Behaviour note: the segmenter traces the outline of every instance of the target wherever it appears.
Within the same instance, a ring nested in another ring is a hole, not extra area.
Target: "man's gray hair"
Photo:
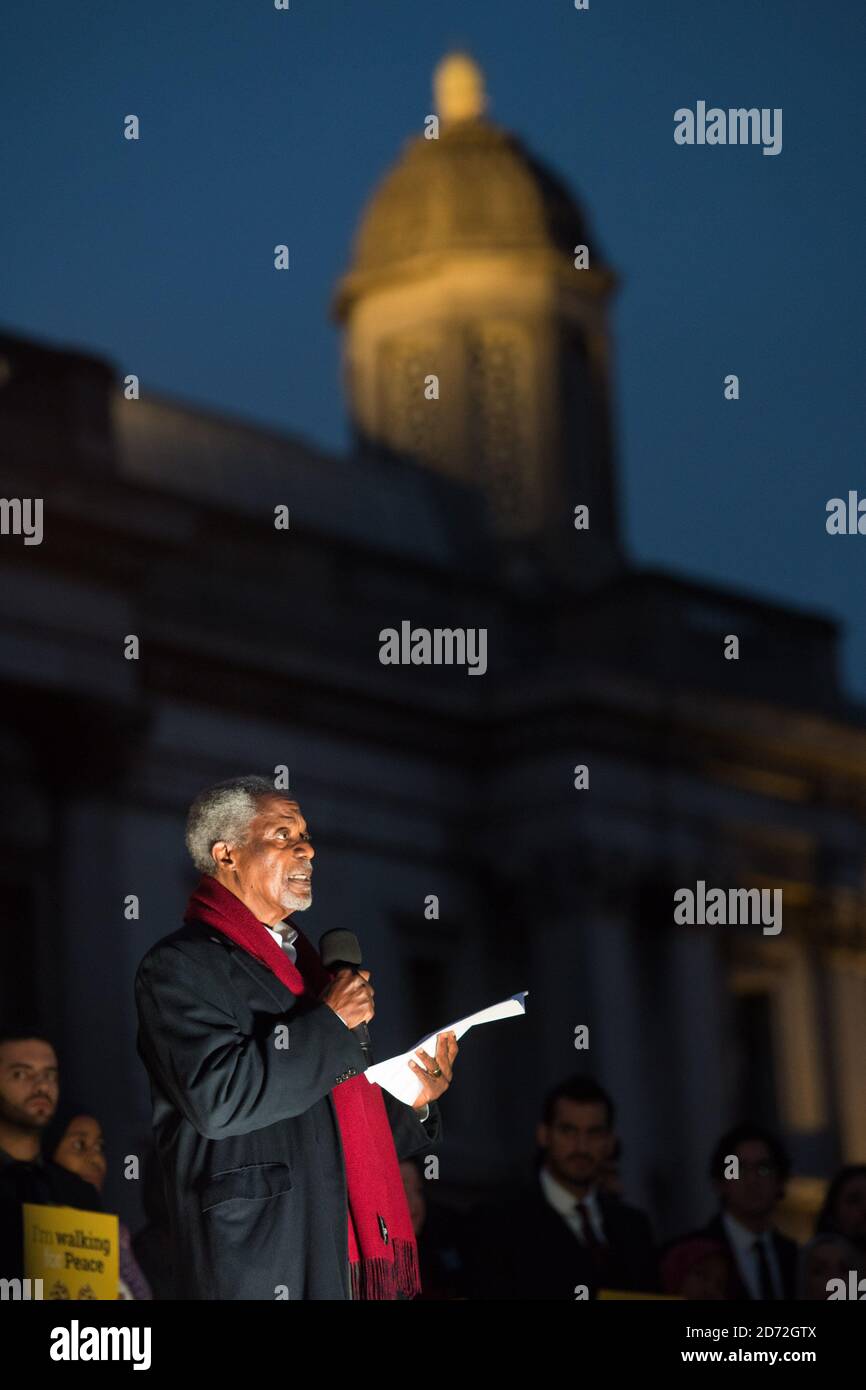
[[[262,798],[281,795],[265,777],[250,775],[232,779],[206,789],[197,795],[190,808],[187,819],[185,840],[188,851],[197,870],[204,874],[216,875],[216,868],[211,852],[214,845],[222,841],[235,846],[243,845],[247,837],[250,823],[257,813]]]

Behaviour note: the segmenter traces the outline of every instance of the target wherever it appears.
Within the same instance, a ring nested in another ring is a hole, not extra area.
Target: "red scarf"
[[[331,1092],[339,1127],[345,1163],[348,1204],[348,1248],[353,1299],[390,1300],[401,1294],[410,1299],[421,1292],[417,1247],[391,1130],[380,1087],[358,1074],[335,1087]],[[184,921],[200,921],[222,933],[270,969],[292,993],[316,1000],[334,976],[322,964],[317,951],[300,930],[295,941],[297,967],[240,899],[211,876],[204,875],[190,899]],[[383,1236],[380,1219],[386,1224],[387,1244]]]

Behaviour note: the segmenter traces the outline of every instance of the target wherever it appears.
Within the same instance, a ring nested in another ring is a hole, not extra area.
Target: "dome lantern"
[[[452,53],[443,58],[435,69],[433,79],[434,98],[438,115],[443,123],[452,123],[481,117],[488,107],[483,74],[480,68],[467,53]]]
[[[513,134],[489,119],[482,70],[467,53],[446,54],[432,74],[438,121],[411,137],[368,201],[355,238],[351,265],[336,287],[331,311],[344,328],[343,370],[355,441],[361,453],[370,450],[445,474],[484,492],[502,537],[544,538],[543,547],[593,583],[617,565],[618,543],[608,406],[606,301],[615,281],[592,239],[580,205],[568,186]],[[577,502],[592,509],[592,531],[575,546],[572,513]]]

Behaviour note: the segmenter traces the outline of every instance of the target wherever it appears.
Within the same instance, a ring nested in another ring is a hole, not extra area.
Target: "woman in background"
[[[842,1167],[831,1182],[822,1208],[816,1223],[816,1234],[834,1233],[843,1237],[858,1249],[861,1265],[866,1259],[866,1164],[856,1164]]]
[[[107,1172],[103,1132],[99,1122],[85,1111],[67,1109],[54,1127],[54,1135],[58,1137],[52,1155],[54,1162],[89,1182],[101,1193]],[[130,1232],[123,1222],[119,1220],[119,1299],[144,1300],[153,1298],[150,1287],[132,1252]]]

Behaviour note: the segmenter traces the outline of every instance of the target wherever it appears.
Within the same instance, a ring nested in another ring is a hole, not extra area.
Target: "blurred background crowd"
[[[778,1210],[792,1166],[780,1139],[757,1123],[743,1122],[721,1135],[707,1159],[707,1210],[695,1213],[695,1227],[659,1244],[648,1214],[629,1202],[618,1167],[622,1149],[612,1097],[590,1076],[573,1075],[553,1087],[541,1102],[535,1134],[535,1155],[524,1183],[510,1192],[486,1192],[462,1211],[438,1200],[435,1154],[402,1162],[401,1170],[419,1250],[424,1300],[574,1300],[619,1293],[664,1295],[690,1300],[826,1300],[841,1280],[847,1296],[866,1273],[866,1164],[844,1166],[831,1177],[811,1238],[800,1244],[777,1226]],[[22,1275],[22,1202],[103,1210],[101,1195],[110,1161],[99,1116],[61,1096],[59,1062],[47,1037],[0,1033],[0,1277]],[[133,1234],[120,1222],[120,1298],[172,1299],[172,1243],[158,1157],[151,1150],[129,1175],[142,1182],[146,1223]]]

